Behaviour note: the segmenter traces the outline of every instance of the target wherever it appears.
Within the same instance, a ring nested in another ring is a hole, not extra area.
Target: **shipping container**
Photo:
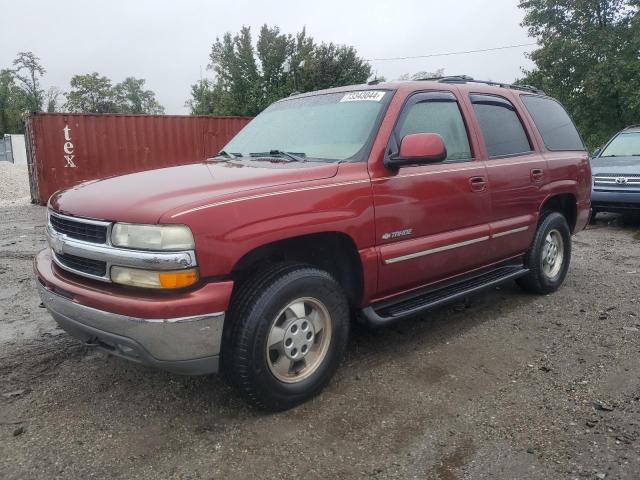
[[[26,126],[26,143],[32,203],[45,204],[52,193],[60,189],[71,187],[81,182],[164,167],[200,162],[214,155],[239,131],[250,121],[250,117],[183,116],[159,115],[91,114],[57,113],[38,113],[29,117]]]

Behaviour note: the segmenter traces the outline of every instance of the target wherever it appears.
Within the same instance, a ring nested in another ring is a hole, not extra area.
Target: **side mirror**
[[[593,159],[597,158],[600,154],[602,150],[602,148],[597,148],[593,153],[591,157]]]
[[[385,165],[390,168],[396,168],[407,165],[417,165],[444,161],[447,157],[447,151],[443,139],[439,134],[433,133],[417,133],[404,136],[401,141],[399,154],[386,158]]]

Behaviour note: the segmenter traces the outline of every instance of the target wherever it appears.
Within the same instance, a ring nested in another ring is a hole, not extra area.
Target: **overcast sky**
[[[200,77],[212,75],[206,69],[211,43],[226,31],[236,32],[245,24],[256,34],[262,24],[278,25],[284,33],[294,33],[306,26],[308,34],[318,41],[353,45],[361,56],[368,59],[411,56],[489,48],[533,42],[520,25],[523,14],[517,7],[517,0],[471,0],[303,1],[281,0],[264,1],[232,0],[221,1],[187,0],[175,1],[147,0],[16,0],[3,5],[0,32],[0,68],[9,67],[17,51],[33,51],[41,60],[47,71],[44,80],[45,86],[55,85],[67,91],[71,75],[96,71],[117,83],[127,76],[145,78],[168,114],[188,113],[184,105],[190,94],[190,85]],[[406,60],[372,61],[373,71],[391,80],[402,74],[444,68],[447,74],[467,74],[477,78],[510,82],[520,75],[522,67],[531,67],[523,54],[534,47],[528,47],[484,53]]]

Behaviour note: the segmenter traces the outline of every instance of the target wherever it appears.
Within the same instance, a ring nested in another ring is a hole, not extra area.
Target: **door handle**
[[[479,176],[477,177],[471,177],[469,180],[470,186],[472,191],[475,192],[479,193],[480,192],[484,192],[487,188],[487,183],[484,177]]]
[[[543,180],[544,176],[544,171],[543,169],[535,168],[536,169],[532,169],[530,173],[531,179],[534,182],[540,182]]]

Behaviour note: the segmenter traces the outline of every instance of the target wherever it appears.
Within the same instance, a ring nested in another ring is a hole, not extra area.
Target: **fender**
[[[240,197],[234,202],[222,202],[210,208],[190,212],[179,217],[180,222],[190,226],[194,235],[200,272],[203,277],[217,277],[229,275],[234,266],[243,256],[259,247],[279,241],[311,234],[334,232],[342,233],[352,239],[358,251],[364,251],[374,245],[375,237],[373,203],[370,180],[365,163],[341,164],[337,176],[328,179],[298,184],[295,188],[285,186],[275,190],[252,192],[250,196]]]
[[[540,189],[544,196],[543,201],[539,204],[538,211],[539,212],[543,205],[548,202],[549,199],[560,194],[570,194],[574,196],[577,202],[579,197],[578,193],[579,189],[578,181],[574,180],[570,180],[565,179],[561,180],[553,181],[546,184]]]

